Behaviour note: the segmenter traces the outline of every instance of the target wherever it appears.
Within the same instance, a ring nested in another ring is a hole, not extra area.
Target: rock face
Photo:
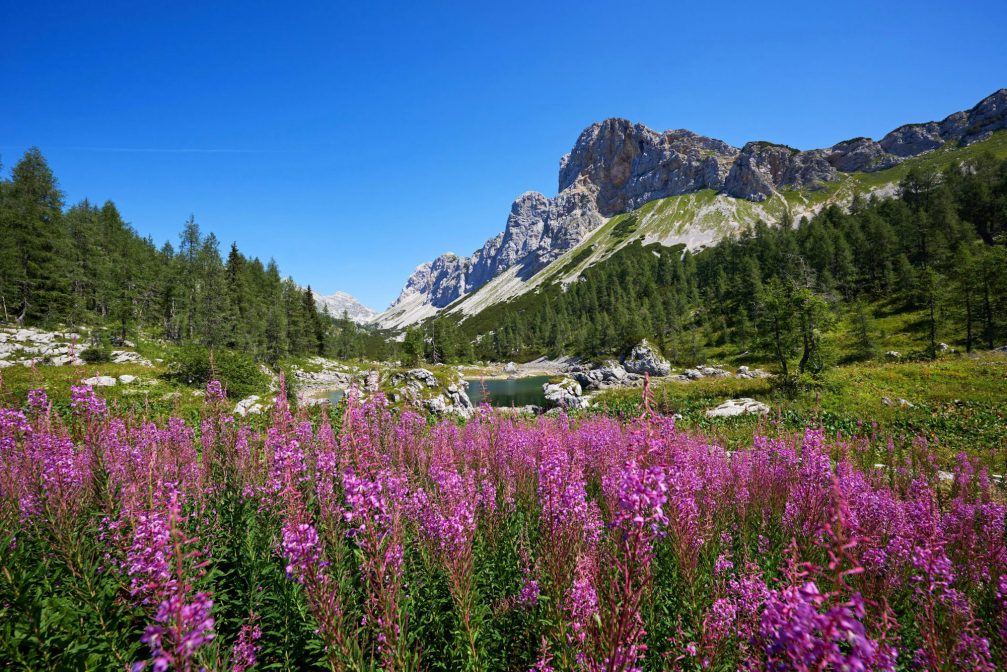
[[[571,152],[560,160],[558,195],[552,199],[533,191],[521,195],[512,205],[504,230],[468,257],[448,253],[417,268],[392,306],[375,320],[382,327],[403,327],[432,315],[505,272],[515,269],[518,277],[524,280],[577,244],[609,217],[637,208],[652,200],[708,189],[742,199],[762,201],[784,188],[816,189],[837,178],[843,172],[881,170],[951,142],[962,147],[985,139],[997,130],[1007,128],[1007,89],[1001,89],[967,111],[954,113],[942,121],[901,126],[877,141],[866,138],[847,139],[828,148],[803,151],[768,142],[749,142],[739,149],[722,141],[683,130],[657,132],[624,119],[613,118],[591,125],[580,134]]]
[[[669,376],[671,369],[670,363],[656,352],[646,339],[632,348],[630,353],[624,359],[622,364],[625,371],[641,375],[646,374],[653,376]]]
[[[605,220],[597,211],[590,196],[578,187],[572,187],[551,200],[538,192],[526,192],[514,202],[504,232],[489,240],[470,257],[462,257],[450,252],[416,268],[397,299],[375,322],[385,328],[402,327],[423,319],[470,293],[502,273],[515,268],[520,277],[527,278],[579,243],[585,235],[602,224]]]

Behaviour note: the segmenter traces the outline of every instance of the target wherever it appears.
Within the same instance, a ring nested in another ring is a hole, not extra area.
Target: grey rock
[[[579,383],[575,380],[568,378],[558,383],[544,383],[543,389],[546,406],[550,408],[582,409],[589,407],[589,402],[582,394],[582,389]]]
[[[945,141],[940,132],[940,126],[934,122],[924,124],[907,124],[892,131],[878,142],[885,152],[902,158],[914,156],[933,150],[942,146]]]
[[[130,363],[150,367],[154,365],[151,362],[135,351],[129,351],[117,350],[111,352],[111,362],[119,364]]]
[[[664,358],[644,339],[632,348],[630,352],[624,359],[622,363],[623,368],[628,372],[642,375],[647,374],[654,376],[668,376],[671,371],[670,363]]]
[[[117,383],[117,379],[110,376],[97,376],[89,378],[83,379],[82,382],[87,385],[94,387],[106,387],[115,386]]]
[[[750,369],[746,366],[740,366],[735,376],[735,377],[743,379],[755,379],[771,377],[772,374],[760,369]]]
[[[376,370],[371,370],[366,372],[364,381],[364,392],[373,394],[380,390],[380,373]]]
[[[764,415],[770,413],[770,408],[765,404],[750,398],[740,398],[738,399],[731,399],[712,409],[706,411],[707,417],[734,417],[747,414],[753,414]]]
[[[706,189],[722,190],[731,163],[740,151],[722,141],[698,135],[686,130],[675,130],[658,133],[643,125],[616,118],[593,124],[580,134],[571,153],[561,159],[559,186],[560,192],[579,183],[596,193],[597,209],[606,217],[636,208],[651,200]]]
[[[260,403],[260,397],[257,395],[251,395],[237,402],[233,412],[234,414],[244,417],[248,415],[253,415],[262,413],[265,407]]]
[[[573,379],[581,385],[583,389],[596,390],[602,390],[621,387],[635,387],[642,384],[643,379],[641,375],[628,373],[620,364],[610,361],[604,365],[590,369],[574,370],[570,372]]]
[[[437,395],[437,396],[424,400],[423,405],[431,412],[441,414],[446,413],[448,409],[448,404],[443,395]]]
[[[137,376],[128,374],[123,374],[118,377],[119,382],[125,384],[131,384],[137,380]]]

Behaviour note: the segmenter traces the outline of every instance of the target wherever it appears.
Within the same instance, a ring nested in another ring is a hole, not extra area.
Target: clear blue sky
[[[0,2],[0,61],[4,71],[0,112],[0,156],[6,173],[27,147],[37,144],[49,159],[70,201],[112,199],[141,234],[173,242],[190,212],[226,246],[235,239],[246,254],[277,260],[284,272],[324,293],[344,289],[380,310],[391,301],[414,266],[448,250],[467,254],[503,228],[511,201],[526,189],[555,194],[559,160],[586,125],[617,115],[660,129],[687,128],[737,144],[759,138],[811,149],[861,134],[878,137],[903,122],[939,119],[1007,85],[1007,3],[999,0],[950,5],[945,2],[796,3],[560,2],[453,3],[145,2]]]

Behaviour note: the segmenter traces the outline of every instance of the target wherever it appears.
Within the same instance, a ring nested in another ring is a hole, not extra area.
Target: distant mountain
[[[378,315],[376,311],[364,305],[354,297],[344,292],[336,292],[330,295],[323,295],[313,291],[313,295],[319,310],[327,309],[330,315],[335,318],[341,318],[345,312],[349,319],[359,324],[366,324],[370,322]]]
[[[374,321],[385,328],[402,328],[459,305],[467,315],[528,290],[528,281],[616,217],[663,199],[661,217],[646,220],[659,227],[649,239],[667,244],[683,243],[693,249],[707,245],[740,226],[760,218],[774,222],[785,212],[796,218],[813,213],[828,204],[848,202],[854,191],[892,193],[897,178],[895,168],[907,160],[946,147],[966,147],[990,138],[996,130],[1007,128],[1007,89],[1001,89],[967,111],[953,113],[942,121],[903,125],[877,141],[862,137],[843,141],[829,148],[803,151],[765,141],[749,142],[741,148],[685,130],[658,132],[623,119],[609,119],[586,128],[560,163],[559,194],[551,199],[537,192],[524,193],[513,203],[504,231],[468,257],[448,253],[416,268],[396,301]],[[477,300],[459,301],[481,289]]]

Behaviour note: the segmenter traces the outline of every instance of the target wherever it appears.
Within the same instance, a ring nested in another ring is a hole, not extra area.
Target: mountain
[[[327,310],[330,315],[335,318],[341,318],[345,312],[349,319],[358,324],[368,324],[378,315],[376,311],[364,305],[354,297],[344,292],[336,292],[330,295],[323,295],[313,291],[313,295],[319,310]]]
[[[828,148],[804,151],[764,141],[748,142],[741,148],[685,130],[658,132],[624,119],[609,119],[584,129],[570,153],[560,160],[559,193],[554,198],[528,191],[513,202],[504,230],[468,257],[448,253],[416,268],[396,301],[374,321],[384,328],[403,328],[449,308],[469,315],[497,302],[515,296],[537,284],[547,267],[604,229],[610,232],[621,224],[619,241],[644,230],[649,242],[683,243],[692,250],[712,243],[737,228],[760,219],[774,222],[786,213],[795,218],[815,213],[830,203],[848,202],[854,192],[892,194],[899,176],[896,168],[906,161],[945,148],[964,148],[989,139],[995,131],[1007,128],[1007,89],[1001,89],[966,111],[954,113],[941,121],[903,125],[877,141],[863,137],[842,141]],[[579,249],[580,265],[604,251]],[[640,215],[627,222],[626,214],[637,211]]]

